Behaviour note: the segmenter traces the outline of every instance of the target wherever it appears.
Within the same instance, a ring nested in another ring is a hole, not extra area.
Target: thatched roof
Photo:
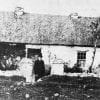
[[[0,12],[0,41],[5,42],[14,42],[25,43],[42,44],[57,44],[74,45],[92,45],[91,38],[90,40],[91,34],[90,29],[90,25],[92,21],[96,20],[96,18],[82,17],[81,17],[77,19],[71,18],[70,16],[66,16],[50,15],[44,15],[34,14],[24,13],[22,16],[18,17],[15,16],[14,12]]]

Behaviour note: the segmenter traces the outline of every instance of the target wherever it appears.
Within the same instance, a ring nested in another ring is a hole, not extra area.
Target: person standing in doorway
[[[45,67],[43,59],[42,61],[42,56],[40,55],[35,55],[35,60],[34,67],[34,71],[36,78],[35,77],[36,81],[40,78],[44,76],[45,72]]]

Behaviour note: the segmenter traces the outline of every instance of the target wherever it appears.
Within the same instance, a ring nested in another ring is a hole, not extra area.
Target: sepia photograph
[[[0,100],[100,100],[100,0],[0,0]]]

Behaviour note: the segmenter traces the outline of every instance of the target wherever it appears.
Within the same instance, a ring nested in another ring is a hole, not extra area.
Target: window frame
[[[86,60],[86,51],[77,51],[77,64],[80,64],[80,66],[85,66]],[[80,54],[79,55],[79,53],[80,53]],[[82,63],[83,63],[83,64],[82,65]]]

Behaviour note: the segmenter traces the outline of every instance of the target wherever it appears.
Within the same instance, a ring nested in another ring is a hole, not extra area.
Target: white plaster
[[[59,63],[60,61],[64,62],[68,62],[69,67],[73,67],[74,65],[77,61],[77,51],[86,51],[86,63],[84,68],[82,69],[87,70],[88,70],[89,66],[91,65],[93,53],[94,50],[93,47],[79,47],[73,46],[75,47],[65,46],[61,46],[57,45],[59,46],[55,45],[57,46],[53,45],[49,46],[50,45],[26,45],[27,50],[28,48],[32,48],[39,49],[40,47],[43,57],[44,63],[48,65],[51,65],[52,66],[51,73],[52,74],[64,75],[63,74],[64,70],[63,65],[63,63]],[[21,61],[20,66],[20,70],[14,71],[10,71],[12,72],[8,71],[4,72],[5,71],[0,71],[0,75],[10,76],[15,75],[23,76],[25,77],[27,82],[33,82],[34,84],[35,80],[35,75],[32,76],[32,70],[33,66],[32,65],[32,61],[30,59],[26,58],[25,59]],[[98,66],[100,63],[100,58],[99,60],[100,54],[100,48],[97,48],[94,62],[93,67],[93,68],[98,67]],[[56,60],[58,60],[58,62],[56,63],[53,62]],[[97,71],[95,72],[100,73],[99,71]]]
[[[55,45],[57,46],[53,45],[50,46],[46,45],[28,45],[25,47],[30,48],[41,48],[42,53],[43,55],[43,59],[45,63],[46,64],[50,65],[55,59],[59,59],[64,61],[62,62],[67,62],[69,63],[69,67],[73,67],[76,62],[77,64],[77,51],[86,51],[86,63],[84,69],[89,69],[87,68],[91,65],[93,53],[94,50],[93,47],[81,47],[73,46],[75,47],[65,46],[61,46],[57,45],[59,46]],[[94,62],[93,66],[95,67],[99,65],[100,63],[100,58],[99,60],[100,54],[100,48],[97,48],[97,49]]]
[[[59,75],[64,75],[64,67],[62,62],[62,64],[56,63],[54,64],[52,64],[51,69],[51,75],[56,75],[54,74]]]

